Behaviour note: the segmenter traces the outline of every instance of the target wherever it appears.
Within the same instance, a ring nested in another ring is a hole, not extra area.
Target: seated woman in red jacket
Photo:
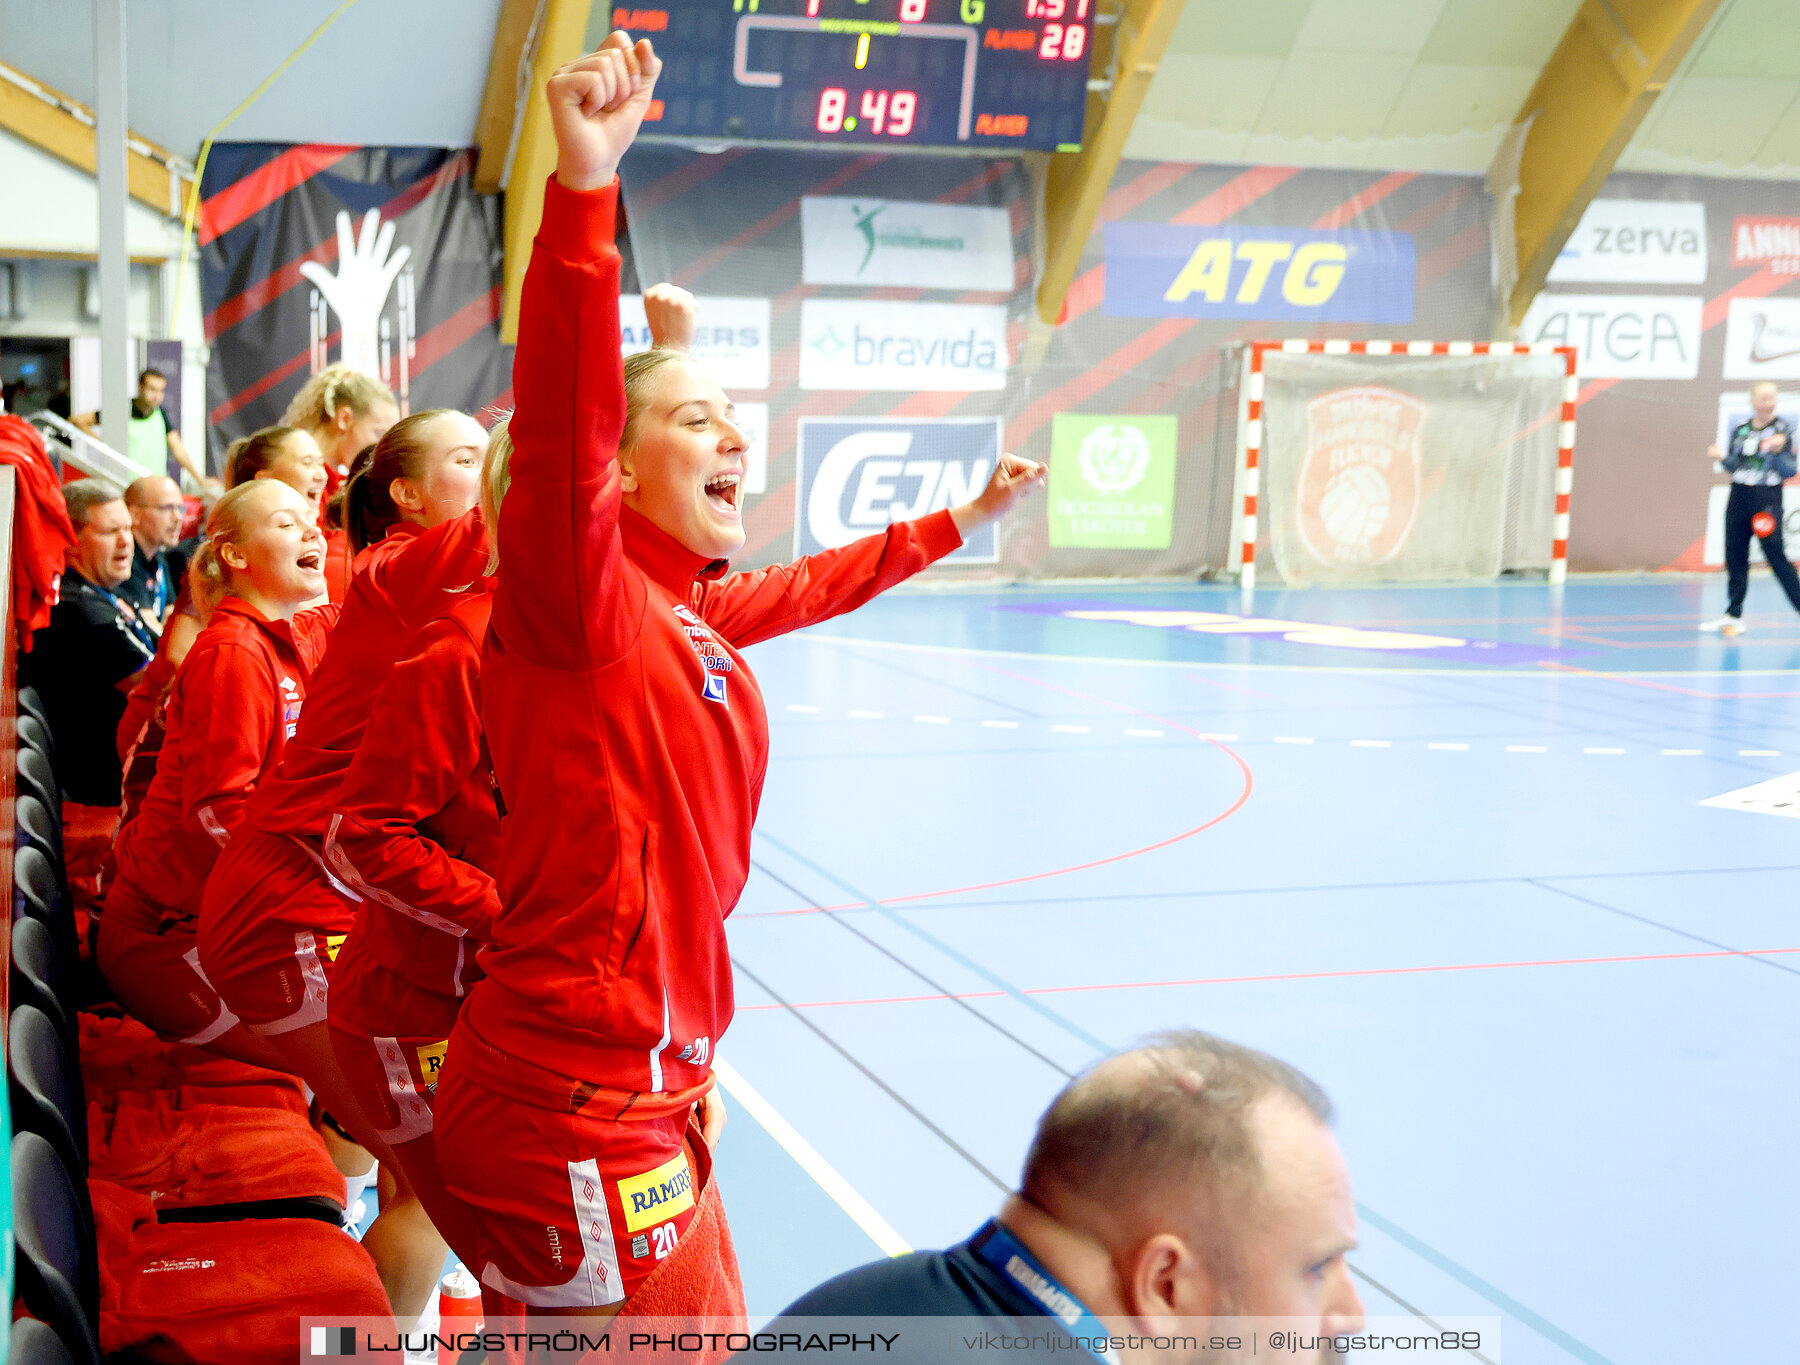
[[[189,568],[190,584],[210,615],[176,677],[167,704],[167,741],[143,804],[117,841],[118,876],[108,891],[97,939],[97,966],[126,1011],[163,1034],[239,1060],[276,1068],[284,1065],[277,1051],[243,1027],[197,966],[196,928],[204,884],[220,853],[238,831],[249,794],[274,768],[298,717],[337,607],[303,608],[323,600],[323,540],[302,496],[281,481],[260,481],[227,492],[210,513],[207,536]]]
[[[480,1279],[539,1313],[611,1315],[670,1254],[695,1217],[707,1155],[689,1139],[689,1116],[712,1088],[712,1051],[733,1015],[732,973],[723,926],[748,878],[751,830],[769,757],[766,711],[741,649],[853,608],[940,558],[1042,481],[1042,466],[1008,455],[975,501],[789,565],[725,576],[725,559],[744,544],[739,495],[745,443],[718,383],[682,357],[654,351],[621,362],[618,323],[619,256],[613,244],[617,163],[638,130],[659,67],[649,45],[615,32],[600,51],[560,69],[547,91],[559,154],[525,283],[514,372],[511,483],[498,530],[501,563],[481,672],[482,718],[507,816],[493,944],[452,1034],[434,1108],[435,1143],[446,1187],[470,1206],[480,1242]],[[742,1313],[742,1292],[723,1272],[690,1280],[681,1312]]]

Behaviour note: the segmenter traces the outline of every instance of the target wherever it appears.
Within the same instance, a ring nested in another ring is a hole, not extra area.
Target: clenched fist
[[[1028,493],[1044,484],[1047,470],[1045,465],[1007,452],[1003,455],[983,492],[974,499],[950,510],[960,533],[966,540],[972,532],[1005,515]]]
[[[547,83],[546,94],[558,149],[557,180],[569,190],[586,191],[603,187],[611,181],[623,155],[635,137],[648,107],[661,64],[647,38],[634,44],[624,31],[613,31],[597,51],[560,67]]]

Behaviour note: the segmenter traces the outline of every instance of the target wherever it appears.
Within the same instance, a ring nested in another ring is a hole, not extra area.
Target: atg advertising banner
[[[290,399],[311,374],[338,360],[383,379],[395,392],[402,413],[444,406],[472,412],[510,400],[511,350],[499,342],[502,260],[497,198],[473,192],[471,152],[433,148],[378,148],[242,143],[215,145],[206,165],[200,221],[202,299],[211,354],[208,371],[209,442],[215,461],[230,440],[279,421]]]
[[[1053,424],[1053,451],[1048,483],[1048,537],[1052,547],[1165,550],[1172,541],[1177,429],[1175,415],[1114,416],[1056,414]]]
[[[997,467],[1002,427],[998,419],[881,420],[802,418],[799,423],[795,555],[813,554],[883,530],[889,525],[959,505],[980,493]],[[945,562],[994,563],[998,557],[996,530],[991,524],[977,532]]]
[[[1104,225],[1107,265],[1104,310],[1108,315],[1394,323],[1412,320],[1416,263],[1412,234],[1402,232],[1255,227],[1197,227],[1120,220]]]

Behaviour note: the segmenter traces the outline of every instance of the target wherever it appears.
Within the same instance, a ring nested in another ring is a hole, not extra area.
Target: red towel
[[[40,434],[21,418],[0,413],[0,461],[17,469],[12,572],[14,577],[13,606],[20,648],[29,652],[33,631],[47,624],[55,601],[67,550],[77,542],[61,493],[61,487]]]
[[[713,1170],[713,1157],[697,1129],[690,1126],[686,1143],[689,1161],[701,1190],[694,1216],[672,1254],[655,1268],[623,1306],[619,1316],[694,1319],[693,1330],[716,1333],[747,1330],[747,1311],[738,1261]],[[723,1360],[730,1352],[722,1351],[687,1357],[691,1360]]]
[[[110,1112],[99,1104],[89,1105],[90,1173],[148,1196],[158,1208],[190,1208],[264,1200],[323,1197],[343,1206],[346,1186],[301,1105],[297,1111],[281,1101],[292,1093],[277,1087],[242,1087],[172,1092],[121,1092]]]
[[[90,1103],[100,1101],[110,1110],[119,1091],[182,1091],[186,1102],[250,1103],[229,1093],[235,1087],[258,1087],[255,1103],[275,1105],[305,1114],[308,1100],[301,1082],[296,1077],[223,1058],[183,1044],[164,1041],[138,1021],[128,1018],[107,1018],[84,1012],[80,1016],[80,1051],[87,1098]]]
[[[385,1333],[393,1330],[391,1313],[374,1264],[362,1246],[337,1229],[306,1219],[274,1219],[202,1224],[157,1224],[152,1201],[110,1182],[90,1181],[98,1238],[101,1287],[100,1341],[103,1354],[130,1351],[140,1360],[198,1365],[251,1361],[291,1361],[302,1357],[301,1317],[380,1319]]]

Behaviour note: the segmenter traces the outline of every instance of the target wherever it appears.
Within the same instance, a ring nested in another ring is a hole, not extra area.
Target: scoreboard
[[[892,149],[920,147],[989,151],[1079,149],[1083,136],[1095,0],[660,0],[655,8],[614,7],[611,26],[651,40],[666,64],[642,134],[674,139],[862,145]]]

